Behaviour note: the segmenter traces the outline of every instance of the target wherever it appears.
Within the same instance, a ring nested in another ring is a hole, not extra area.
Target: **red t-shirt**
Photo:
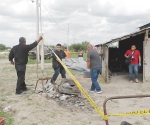
[[[135,50],[134,55],[133,53],[134,60],[131,59],[131,64],[138,64],[139,60],[140,53],[139,50]],[[127,50],[125,54],[125,55],[130,56],[132,56],[132,51],[131,50]]]

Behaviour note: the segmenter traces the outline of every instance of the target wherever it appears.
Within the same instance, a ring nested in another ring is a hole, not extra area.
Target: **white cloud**
[[[84,0],[75,0],[77,1],[69,0],[43,0],[42,9],[42,21],[43,31],[48,44],[65,43],[67,42],[67,26],[69,21],[70,27],[70,43],[77,42],[81,42],[85,40],[90,41],[94,44],[102,43],[114,38],[136,31],[139,26],[149,23],[150,2],[147,0],[138,1],[136,0]],[[0,13],[0,43],[4,43],[8,46],[12,46],[18,43],[18,39],[21,35],[27,38],[28,44],[35,40],[36,36],[36,8],[35,3],[32,3],[31,0],[4,0],[0,5],[1,10]],[[43,7],[46,6],[47,10]]]

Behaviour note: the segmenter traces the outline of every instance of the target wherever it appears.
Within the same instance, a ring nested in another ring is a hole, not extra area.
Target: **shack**
[[[139,70],[141,76],[142,74],[142,78],[141,81],[144,82],[150,82],[150,24],[146,24],[146,25],[139,27],[139,31],[123,36],[112,40],[103,44],[96,45],[97,49],[100,54],[102,63],[102,76],[104,77],[105,81],[105,82],[109,82],[111,73],[113,73],[117,72],[117,75],[128,73],[128,67],[125,63],[125,59],[124,55],[126,51],[130,49],[131,45],[136,45],[137,49],[140,51],[142,60],[142,66]]]

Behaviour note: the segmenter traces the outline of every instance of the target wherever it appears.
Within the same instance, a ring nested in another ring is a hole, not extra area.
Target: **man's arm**
[[[90,69],[90,58],[87,58],[87,68]]]
[[[141,67],[141,56],[140,51],[138,51],[139,55],[138,59],[139,61],[139,62],[138,66]]]
[[[14,60],[13,62],[14,55],[13,48],[12,48],[9,54],[9,60],[12,65],[14,65]]]
[[[128,51],[126,51],[125,55],[124,53],[125,58],[128,58]]]
[[[87,54],[87,68],[90,69],[90,61],[91,63],[90,58],[91,55],[89,51]]]
[[[139,56],[139,63],[141,63],[141,56]]]
[[[27,45],[28,51],[29,51],[36,47],[43,38],[41,35],[38,40],[33,43],[29,45]]]
[[[65,58],[66,57],[66,53],[62,50],[62,58]]]

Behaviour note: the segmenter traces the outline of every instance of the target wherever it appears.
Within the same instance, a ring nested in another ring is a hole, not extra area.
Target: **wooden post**
[[[150,41],[149,43],[150,39],[148,37],[149,30],[146,30],[145,36],[143,44],[143,82],[147,82],[150,81],[150,77],[149,73],[150,69],[150,63],[149,65],[150,61],[150,53],[149,55],[150,51]]]
[[[109,60],[109,48],[106,44],[105,49],[105,82],[108,82],[109,80],[109,70],[108,66]]]

